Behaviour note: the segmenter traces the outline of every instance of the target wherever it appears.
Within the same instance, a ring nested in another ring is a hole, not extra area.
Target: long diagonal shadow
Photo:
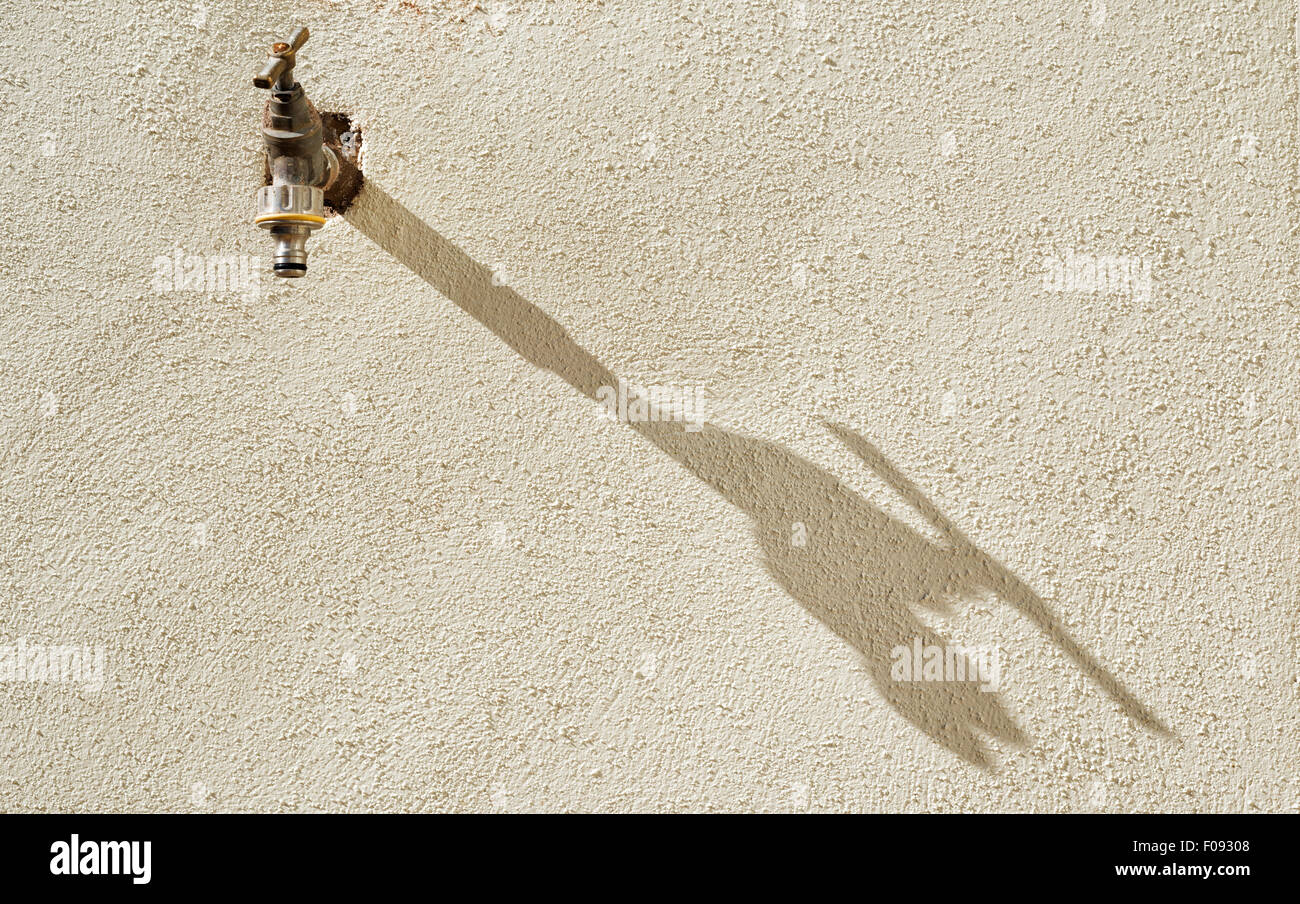
[[[752,518],[767,570],[789,595],[862,655],[874,685],[895,710],[938,743],[977,767],[991,766],[983,735],[1021,745],[1027,740],[996,694],[975,681],[898,681],[891,676],[895,648],[947,644],[915,614],[917,608],[945,609],[948,601],[993,592],[1026,616],[1129,716],[1146,728],[1168,735],[1170,730],[1070,636],[1037,594],[953,527],[929,500],[867,441],[841,425],[827,426],[941,534],[938,544],[857,495],[832,474],[779,445],[706,425],[696,433],[677,420],[627,424]],[[573,341],[556,321],[507,286],[494,285],[490,272],[369,181],[345,216],[357,229],[499,337],[527,362],[553,372],[593,401],[601,387],[617,385],[616,375]],[[808,526],[809,538],[802,547],[790,543],[790,528],[796,521]]]

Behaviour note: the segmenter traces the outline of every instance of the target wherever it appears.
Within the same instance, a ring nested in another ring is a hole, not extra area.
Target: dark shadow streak
[[[978,682],[904,682],[891,679],[894,647],[923,643],[945,646],[945,639],[923,623],[914,612],[917,607],[945,611],[949,601],[994,592],[1030,619],[1130,717],[1149,729],[1168,735],[1170,730],[1073,639],[1034,592],[1006,568],[974,546],[871,443],[840,425],[827,426],[941,534],[943,543],[934,542],[855,494],[836,477],[779,445],[707,426],[689,433],[679,421],[627,424],[752,518],[768,572],[802,606],[861,653],[876,688],[899,713],[934,740],[972,764],[988,769],[990,761],[981,733],[1019,745],[1027,740],[995,693],[982,690]],[[499,337],[527,362],[553,372],[594,401],[599,387],[616,385],[616,375],[574,342],[557,322],[506,286],[493,285],[491,273],[369,181],[345,217],[365,235]],[[803,547],[790,542],[793,523],[804,523],[809,534]]]

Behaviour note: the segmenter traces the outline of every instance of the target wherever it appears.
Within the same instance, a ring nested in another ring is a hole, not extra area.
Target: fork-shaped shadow
[[[862,654],[869,674],[883,698],[917,728],[968,762],[987,769],[991,762],[984,736],[1023,745],[1025,738],[995,692],[984,689],[979,681],[902,681],[891,674],[897,647],[946,646],[945,640],[916,616],[917,608],[945,609],[949,601],[993,592],[1031,620],[1110,696],[1125,713],[1147,728],[1167,734],[1170,730],[1068,635],[1041,598],[1003,566],[969,542],[872,444],[842,426],[828,427],[940,533],[937,543],[857,495],[832,474],[781,446],[707,425],[692,433],[680,421],[629,422],[628,425],[752,518],[768,571],[791,597]],[[601,387],[617,386],[617,376],[572,340],[557,322],[506,286],[493,285],[492,274],[369,181],[345,217],[365,235],[499,337],[528,362],[555,373],[593,401]],[[794,523],[806,525],[807,540],[799,546],[791,542]]]

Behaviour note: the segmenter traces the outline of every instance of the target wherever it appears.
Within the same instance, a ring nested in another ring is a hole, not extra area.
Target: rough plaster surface
[[[1298,410],[1296,6],[1290,2],[714,3],[0,2],[0,211],[2,644],[78,644],[104,651],[104,683],[10,680],[0,701],[0,808],[8,810],[1293,810],[1300,806],[1296,594]],[[247,255],[266,269],[271,247],[249,222],[260,172],[259,93],[249,84],[268,43],[298,23],[313,28],[299,76],[320,109],[351,112],[365,125],[367,187],[353,211],[314,237],[309,278],[250,293],[158,286],[158,255]],[[998,692],[889,682],[888,649],[911,635],[996,648],[1004,665]],[[615,378],[703,388],[709,428],[603,420],[595,389]],[[1046,262],[1072,254],[1136,258],[1152,265],[1152,292],[1057,290],[1044,281]]]

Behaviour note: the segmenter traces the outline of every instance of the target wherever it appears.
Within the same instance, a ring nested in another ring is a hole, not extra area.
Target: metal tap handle
[[[277,86],[287,89],[293,85],[292,72],[295,62],[295,54],[306,42],[309,36],[309,30],[305,27],[298,27],[291,36],[289,42],[278,42],[272,45],[270,57],[261,72],[253,78],[254,87],[268,89]]]

